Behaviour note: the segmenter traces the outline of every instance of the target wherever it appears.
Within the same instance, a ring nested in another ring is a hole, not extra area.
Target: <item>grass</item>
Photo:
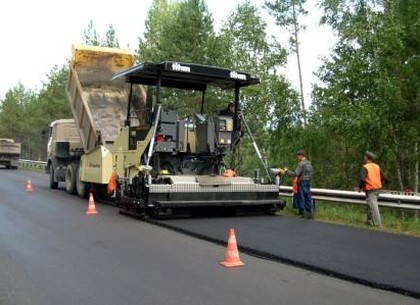
[[[382,228],[376,228],[366,225],[366,206],[362,205],[317,201],[316,204],[316,213],[315,220],[317,221],[338,224],[351,226],[373,230],[378,230],[391,233],[402,234],[413,236],[420,237],[420,220],[417,214],[413,211],[380,207],[380,211],[382,220]],[[291,199],[287,199],[287,204],[285,209],[280,214],[298,217],[297,211],[292,208]]]

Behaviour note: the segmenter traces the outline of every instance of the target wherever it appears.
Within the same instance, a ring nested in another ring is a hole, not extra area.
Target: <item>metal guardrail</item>
[[[47,162],[45,161],[38,161],[23,159],[19,159],[19,166],[23,168],[30,168],[35,169],[44,170],[47,164]]]
[[[339,203],[343,203],[366,204],[365,194],[353,191],[336,190],[312,188],[311,190],[312,196],[315,200],[330,201]],[[382,191],[379,196],[378,203],[381,206],[385,207],[406,209],[415,210],[420,210],[420,195],[416,193],[403,194],[399,194],[387,193],[390,191]],[[293,197],[292,187],[284,186],[280,186],[280,196]]]

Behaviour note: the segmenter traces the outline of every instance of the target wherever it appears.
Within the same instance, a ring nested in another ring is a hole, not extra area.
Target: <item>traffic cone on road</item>
[[[26,192],[32,192],[33,190],[32,183],[30,178],[28,178],[27,181],[26,188]]]
[[[92,192],[91,194],[90,192],[88,204],[88,208],[86,212],[87,215],[94,215],[98,214],[98,211],[96,209],[94,200]]]
[[[225,254],[225,258],[223,262],[221,262],[222,265],[226,267],[231,267],[242,266],[246,265],[240,260],[237,245],[234,229],[232,227],[229,232],[229,236],[228,240],[227,249]]]

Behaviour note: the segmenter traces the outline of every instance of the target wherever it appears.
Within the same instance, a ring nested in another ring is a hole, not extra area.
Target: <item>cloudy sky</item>
[[[142,33],[147,12],[152,0],[71,0],[15,0],[11,1],[1,1],[0,8],[0,33],[1,41],[0,64],[0,99],[4,99],[4,94],[11,88],[21,82],[27,89],[40,89],[47,74],[54,65],[62,66],[71,55],[71,46],[81,42],[83,33],[91,19],[98,33],[104,34],[110,24],[114,26],[121,47],[128,47],[133,51],[137,48],[138,38]],[[305,94],[309,101],[310,84],[316,81],[313,73],[319,65],[318,57],[328,55],[334,40],[330,30],[318,26],[320,12],[315,6],[315,0],[308,0],[307,7],[309,15],[302,21],[307,25],[307,29],[301,37],[302,62]],[[242,0],[206,0],[207,5],[213,16],[216,30]],[[295,57],[289,59],[289,64],[284,71],[297,89],[298,82]],[[263,16],[267,19],[270,33],[282,36],[281,30],[276,27],[267,13],[263,11]],[[263,0],[250,0],[258,6],[262,7]]]

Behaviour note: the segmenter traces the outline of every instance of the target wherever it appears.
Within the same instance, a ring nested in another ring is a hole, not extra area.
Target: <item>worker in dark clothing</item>
[[[362,167],[360,174],[359,192],[364,191],[366,195],[367,205],[367,222],[369,225],[373,225],[377,227],[381,227],[381,218],[378,205],[378,201],[379,193],[382,187],[382,183],[384,179],[384,174],[383,176],[382,170],[379,166],[373,162],[375,156],[372,152],[366,151],[364,158],[364,164]]]
[[[235,104],[233,102],[229,102],[229,103],[226,109],[221,110],[219,113],[220,116],[231,116],[232,118],[234,117],[236,112],[235,109]]]
[[[298,164],[294,172],[286,168],[281,171],[280,172],[293,177],[297,177],[298,181],[298,199],[297,206],[299,209],[299,214],[301,214],[303,218],[312,219],[314,218],[314,211],[313,202],[310,189],[311,187],[311,182],[313,174],[313,170],[312,165],[310,161],[306,159],[306,154],[304,150],[299,150],[296,155],[296,159]]]

